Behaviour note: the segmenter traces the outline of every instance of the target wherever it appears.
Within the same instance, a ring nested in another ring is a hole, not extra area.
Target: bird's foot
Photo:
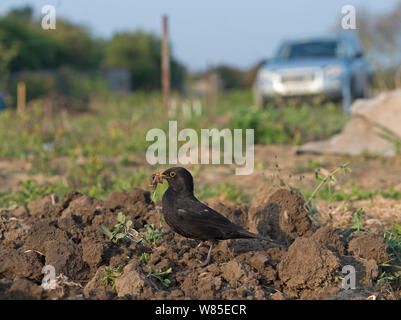
[[[199,263],[201,263],[196,266],[198,267],[203,267],[207,266],[210,262],[210,257],[208,257],[205,261],[201,262],[203,261],[199,260]]]
[[[211,252],[213,245],[212,243],[210,246],[206,260],[203,262],[199,261],[200,263],[200,264],[196,266],[198,267],[203,267],[207,266],[210,262],[211,254]]]

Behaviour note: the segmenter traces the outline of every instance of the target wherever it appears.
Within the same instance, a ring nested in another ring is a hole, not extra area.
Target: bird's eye
[[[177,174],[173,171],[171,172],[170,173],[170,177],[173,177]]]

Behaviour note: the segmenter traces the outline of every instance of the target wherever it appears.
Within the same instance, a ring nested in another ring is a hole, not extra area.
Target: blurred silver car
[[[256,104],[263,106],[268,102],[278,97],[292,97],[321,95],[330,100],[342,99],[345,114],[349,114],[349,108],[354,98],[362,98],[368,95],[373,72],[372,67],[365,57],[358,39],[354,33],[346,32],[283,41],[273,59],[267,61],[258,72],[254,89]]]

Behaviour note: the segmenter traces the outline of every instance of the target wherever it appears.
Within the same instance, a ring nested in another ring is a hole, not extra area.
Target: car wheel
[[[358,98],[359,98],[361,93],[359,92],[358,91],[356,86],[356,82],[354,78],[351,79],[350,89],[351,97],[352,101],[353,101]]]
[[[367,80],[367,82],[366,80],[364,86],[362,90],[361,98],[365,98],[366,99],[371,97],[372,95],[372,89],[371,82]]]

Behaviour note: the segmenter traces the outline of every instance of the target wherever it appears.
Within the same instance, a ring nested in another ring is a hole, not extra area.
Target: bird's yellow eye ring
[[[175,177],[176,173],[173,171],[171,172],[170,173],[170,177]]]

